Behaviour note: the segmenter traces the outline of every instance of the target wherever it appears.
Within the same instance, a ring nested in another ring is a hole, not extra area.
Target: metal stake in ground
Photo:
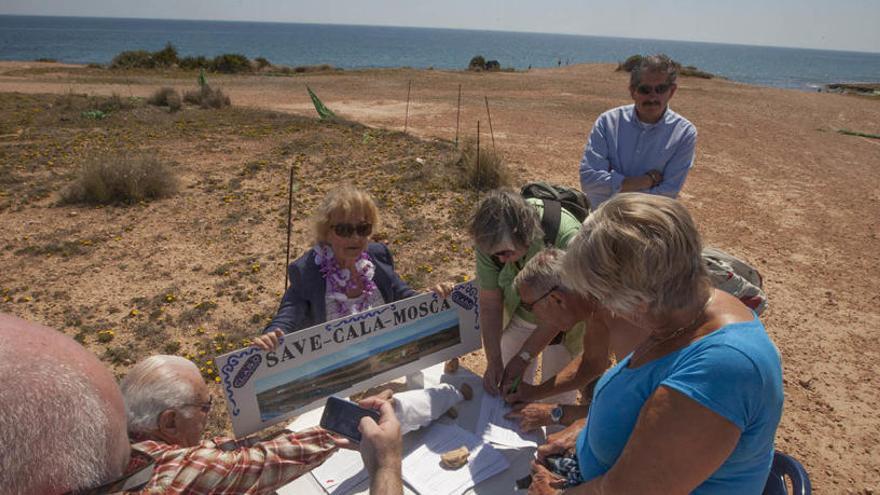
[[[476,168],[475,166],[476,173],[476,177],[475,184],[477,187],[478,192],[482,186],[481,184],[480,165],[480,122],[478,119],[477,124],[476,149]]]
[[[458,89],[458,100],[457,109],[456,128],[455,143],[455,147],[458,148],[459,140],[459,127],[460,119],[461,97],[461,91],[463,85],[459,84]]]
[[[284,268],[285,276],[284,291],[288,289],[289,279],[288,269],[290,262],[290,246],[292,223],[292,197],[294,174],[294,168],[293,164],[290,168],[288,195],[289,196],[288,203],[287,226],[286,257],[286,262]]]
[[[410,79],[408,85],[407,100],[406,104],[405,125],[404,131],[405,135],[407,133],[408,125],[408,114],[410,101],[410,97],[412,82]]]
[[[496,153],[494,134],[489,106],[488,100],[487,96],[484,96],[487,113],[489,125],[490,127],[490,133],[492,141],[493,147],[493,153]]]

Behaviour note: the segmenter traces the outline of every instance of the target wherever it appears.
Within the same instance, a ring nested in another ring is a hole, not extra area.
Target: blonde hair
[[[692,218],[684,206],[675,200],[661,196],[638,193],[624,193],[615,196],[603,204],[587,218],[579,232],[569,245],[563,264],[565,276],[573,290],[596,297],[608,309],[621,314],[634,314],[642,304],[649,314],[656,315],[693,306],[708,288],[708,279],[701,257],[701,240]]]
[[[339,216],[347,217],[359,213],[363,213],[368,223],[372,224],[374,233],[379,227],[379,216],[378,209],[372,197],[366,192],[349,185],[345,185],[329,191],[313,215],[313,222],[316,241],[321,243],[326,242],[332,223],[332,216]]]

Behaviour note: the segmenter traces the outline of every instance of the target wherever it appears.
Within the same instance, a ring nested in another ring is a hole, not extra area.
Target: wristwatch
[[[557,405],[557,406],[553,408],[550,412],[550,417],[554,424],[559,424],[563,416],[564,412],[561,405]]]
[[[517,355],[527,363],[531,362],[533,358],[532,354],[527,351],[523,350]]]

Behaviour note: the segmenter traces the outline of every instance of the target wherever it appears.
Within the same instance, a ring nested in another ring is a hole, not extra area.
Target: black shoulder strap
[[[541,226],[544,233],[544,243],[545,247],[555,245],[561,222],[561,203],[557,200],[543,199],[543,212],[541,220]]]

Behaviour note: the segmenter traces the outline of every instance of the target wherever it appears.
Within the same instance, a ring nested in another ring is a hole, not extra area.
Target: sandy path
[[[681,196],[697,219],[707,242],[753,261],[762,271],[772,305],[764,320],[783,356],[786,388],[785,414],[777,438],[778,447],[802,459],[820,493],[876,493],[880,487],[878,391],[877,365],[880,354],[880,285],[874,272],[880,261],[880,141],[838,134],[841,127],[880,135],[880,100],[753,87],[729,82],[683,79],[672,103],[675,110],[689,118],[699,129],[697,164]],[[591,124],[602,110],[628,102],[625,77],[606,65],[587,65],[512,74],[481,74],[402,70],[314,74],[293,78],[211,76],[239,104],[309,115],[314,111],[303,86],[307,82],[336,113],[369,125],[403,129],[407,81],[414,81],[408,128],[420,137],[455,139],[457,85],[462,84],[461,136],[474,136],[477,120],[481,120],[482,143],[491,143],[483,96],[489,96],[496,147],[525,177],[577,185],[577,165]],[[36,76],[9,76],[5,72],[23,65],[0,63],[0,91],[45,92],[79,92],[147,96],[163,83],[184,87],[191,83],[177,79],[133,77],[116,84],[60,72]]]

